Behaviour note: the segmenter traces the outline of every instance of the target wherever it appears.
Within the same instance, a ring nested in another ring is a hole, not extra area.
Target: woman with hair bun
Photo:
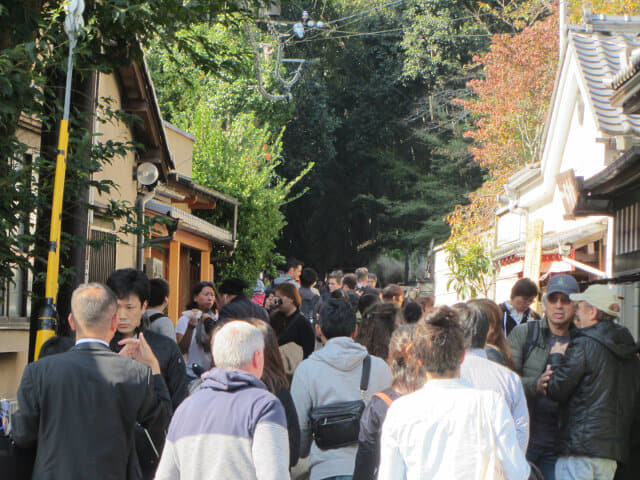
[[[380,438],[382,427],[388,408],[394,400],[403,395],[421,388],[424,383],[424,377],[419,364],[415,361],[412,353],[414,335],[416,324],[400,326],[392,334],[388,349],[388,361],[392,374],[392,383],[391,387],[373,395],[361,418],[359,440],[353,480],[372,480],[376,479],[380,458]]]

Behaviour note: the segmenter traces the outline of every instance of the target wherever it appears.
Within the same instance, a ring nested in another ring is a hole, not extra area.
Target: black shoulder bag
[[[311,427],[313,438],[319,448],[323,450],[336,449],[355,444],[358,440],[361,416],[365,407],[364,400],[369,381],[371,364],[371,358],[368,354],[364,359],[360,384],[361,400],[333,403],[313,408],[310,413]]]

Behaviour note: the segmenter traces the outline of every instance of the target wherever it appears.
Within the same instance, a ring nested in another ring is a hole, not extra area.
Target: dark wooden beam
[[[123,109],[130,113],[144,113],[148,112],[150,108],[149,103],[145,100],[128,100],[123,103]]]

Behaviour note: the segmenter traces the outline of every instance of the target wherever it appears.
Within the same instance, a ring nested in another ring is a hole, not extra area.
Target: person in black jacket
[[[278,344],[282,346],[292,342],[302,347],[303,359],[306,359],[315,350],[315,335],[311,323],[299,310],[301,303],[301,297],[297,287],[289,283],[281,283],[275,287],[275,297],[271,296],[268,298],[265,304],[268,308],[273,308],[270,321],[272,326],[276,332],[278,340]],[[274,308],[274,301],[279,304]]]
[[[118,318],[117,330],[110,343],[110,348],[118,354],[122,349],[122,339],[137,338],[140,332],[144,331],[144,337],[157,359],[171,398],[174,411],[187,395],[189,382],[183,357],[176,342],[161,334],[142,328],[142,317],[147,307],[149,295],[149,281],[144,273],[131,268],[115,270],[107,280],[107,286],[113,290],[118,300]],[[150,479],[154,476],[166,433],[164,429],[151,426],[148,429],[151,441],[142,427],[136,428],[136,448],[137,454],[143,474],[143,478]]]
[[[93,283],[78,287],[72,295],[69,322],[76,335],[75,345],[70,351],[53,355],[27,365],[17,394],[18,408],[11,420],[13,439],[19,447],[27,448],[38,445],[33,475],[34,479],[50,480],[87,478],[96,479],[140,479],[140,471],[134,446],[134,429],[136,422],[148,427],[164,429],[168,426],[172,412],[171,401],[157,361],[143,335],[138,339],[127,339],[125,347],[128,359],[109,350],[108,343],[115,332],[118,320],[116,299],[113,293],[103,285]]]
[[[298,419],[295,407],[289,389],[289,382],[285,373],[283,360],[279,350],[276,334],[272,327],[266,322],[256,319],[250,322],[257,327],[263,335],[264,339],[264,367],[261,379],[269,391],[275,395],[281,402],[285,411],[289,441],[290,454],[289,452],[290,467],[295,466],[299,460],[300,452],[300,431]]]
[[[615,322],[619,310],[618,299],[606,285],[592,285],[582,294],[571,294],[570,298],[577,302],[578,329],[572,330],[569,344],[556,344],[551,350],[551,375],[547,388],[547,395],[560,403],[560,437],[558,447],[560,456],[556,464],[556,479],[609,480],[614,478],[618,462],[623,464],[629,460],[632,421],[637,418],[637,409],[640,398],[640,361],[636,355],[635,343],[629,331]]]
[[[540,320],[540,316],[529,307],[535,300],[539,292],[537,285],[530,279],[525,277],[518,280],[512,288],[509,300],[499,304],[502,313],[503,329],[507,337],[512,329],[531,320]]]
[[[266,310],[262,307],[253,302],[245,295],[244,291],[248,288],[248,284],[242,279],[230,277],[224,280],[220,285],[218,289],[220,309],[218,319],[222,321],[235,320],[248,320],[252,318],[260,319],[269,322],[269,316]]]
[[[380,461],[380,441],[382,426],[389,407],[393,401],[402,395],[412,392],[423,386],[424,382],[424,377],[411,353],[416,324],[400,326],[394,331],[389,344],[388,362],[392,375],[392,386],[372,396],[371,401],[364,410],[360,423],[360,428],[353,480],[375,480]]]

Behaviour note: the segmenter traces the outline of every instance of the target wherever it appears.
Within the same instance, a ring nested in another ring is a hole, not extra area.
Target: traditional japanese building
[[[614,242],[615,222],[608,211],[592,209],[584,215],[575,209],[583,179],[592,179],[633,152],[640,143],[640,116],[633,110],[620,108],[613,103],[615,95],[625,95],[614,88],[613,81],[627,79],[629,87],[635,85],[635,93],[624,97],[628,105],[638,101],[637,80],[631,79],[630,68],[638,69],[640,61],[634,53],[640,49],[640,17],[595,15],[586,13],[582,25],[560,26],[560,60],[543,137],[542,153],[539,160],[525,166],[511,177],[501,198],[502,206],[496,213],[494,244],[491,248],[496,271],[492,296],[499,302],[508,299],[511,288],[517,279],[526,276],[540,283],[543,288],[550,275],[562,272],[570,273],[584,284],[612,276],[618,262]],[[446,288],[448,277],[444,251],[440,250],[435,257],[437,303],[456,299]]]

